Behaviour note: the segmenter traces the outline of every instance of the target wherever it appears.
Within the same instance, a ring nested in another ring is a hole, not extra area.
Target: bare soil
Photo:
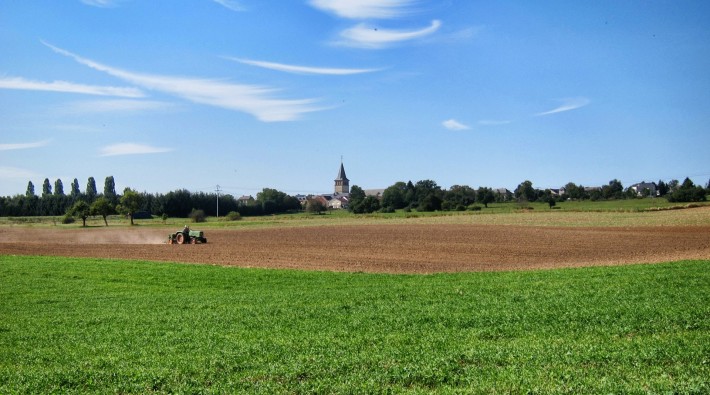
[[[193,245],[164,245],[170,230],[154,228],[104,228],[64,229],[17,227],[4,228],[0,244],[0,254],[111,258],[192,263],[247,267],[300,269],[332,271],[402,273],[421,273],[510,270],[649,263],[687,259],[710,259],[710,226],[691,226],[610,228],[547,227],[484,225],[389,225],[331,226],[237,230],[205,230],[208,243]]]

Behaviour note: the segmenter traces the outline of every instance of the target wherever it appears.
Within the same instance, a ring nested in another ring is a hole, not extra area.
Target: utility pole
[[[219,194],[221,190],[219,185],[216,185],[216,189],[215,192],[217,193],[216,202],[216,217],[219,218]]]

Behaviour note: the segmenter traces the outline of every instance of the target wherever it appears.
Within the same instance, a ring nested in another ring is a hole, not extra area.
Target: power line
[[[219,218],[219,194],[221,191],[219,183],[216,187],[215,191],[217,196],[216,197],[216,217]]]

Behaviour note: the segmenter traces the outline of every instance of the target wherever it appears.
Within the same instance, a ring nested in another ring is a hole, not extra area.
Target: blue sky
[[[218,184],[225,193],[254,195],[266,186],[290,193],[331,193],[342,155],[350,182],[365,188],[383,188],[400,181],[430,179],[447,188],[454,184],[512,188],[529,179],[536,188],[558,187],[570,181],[588,186],[605,184],[616,177],[627,186],[636,182],[690,178],[705,186],[710,174],[710,1],[537,1],[299,0],[278,1],[232,0],[152,1],[138,0],[3,1],[0,5],[0,196],[23,193],[30,179],[40,192],[43,179],[62,179],[66,192],[75,177],[83,190],[90,175],[102,190],[104,177],[114,175],[118,191],[128,186],[143,192],[164,192],[184,188],[194,191],[213,191]]]

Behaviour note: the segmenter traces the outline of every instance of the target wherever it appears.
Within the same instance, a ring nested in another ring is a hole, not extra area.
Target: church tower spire
[[[346,176],[341,156],[341,165],[337,176],[335,180],[335,188],[334,192],[337,194],[349,194],[349,180]]]

